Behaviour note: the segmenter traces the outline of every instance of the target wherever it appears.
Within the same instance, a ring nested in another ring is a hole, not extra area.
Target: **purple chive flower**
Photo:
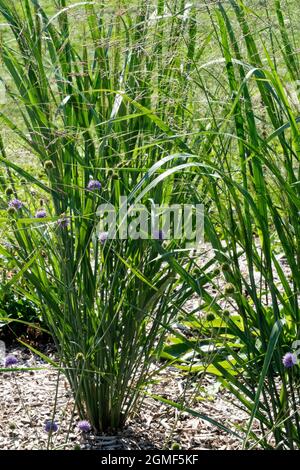
[[[282,361],[284,365],[284,367],[289,368],[290,368],[297,364],[297,359],[296,355],[290,352],[287,352],[283,357]]]
[[[8,203],[9,207],[12,207],[18,210],[22,208],[23,206],[23,202],[18,199],[13,199]]]
[[[163,231],[164,230],[158,229],[160,230],[155,230],[153,233],[153,238],[156,240],[163,241],[165,239],[165,235]]]
[[[8,367],[18,364],[18,360],[14,355],[10,354],[5,358],[5,367]]]
[[[49,433],[56,432],[58,431],[58,427],[57,423],[56,423],[53,421],[48,420],[47,422],[46,420],[45,427],[45,432]]]
[[[67,228],[70,224],[70,219],[67,217],[63,215],[57,222],[60,227],[63,228]]]
[[[91,191],[95,191],[100,190],[102,186],[100,182],[101,181],[91,179],[88,184],[87,187],[87,189]]]
[[[90,422],[86,420],[83,420],[78,423],[78,429],[83,432],[90,432],[92,428]]]
[[[108,237],[108,232],[102,232],[98,235],[100,236],[98,237],[101,244],[103,244],[107,241]]]
[[[7,250],[13,250],[14,248],[14,247],[10,242],[4,241],[3,244]]]
[[[45,210],[44,209],[40,209],[36,212],[35,217],[38,218],[43,218],[47,217],[47,214]]]

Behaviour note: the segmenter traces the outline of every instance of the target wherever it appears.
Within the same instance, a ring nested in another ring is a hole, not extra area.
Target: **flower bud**
[[[8,187],[5,192],[6,192],[7,197],[8,196],[11,196],[13,193],[13,189],[10,187]]]
[[[54,163],[50,160],[48,160],[44,162],[44,168],[49,171],[55,168]]]
[[[235,290],[235,286],[231,283],[229,283],[225,285],[224,289],[224,293],[225,295],[229,295],[234,294]]]
[[[11,206],[9,208],[8,206],[7,213],[11,216],[12,216],[16,215],[17,211],[17,209],[15,207]]]
[[[226,263],[226,262],[222,264],[221,268],[223,272],[227,272],[230,271],[230,267],[228,263]]]
[[[211,322],[215,320],[215,315],[211,312],[206,315],[206,320],[209,322]]]

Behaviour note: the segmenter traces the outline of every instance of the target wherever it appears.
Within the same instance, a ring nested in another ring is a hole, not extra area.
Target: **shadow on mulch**
[[[11,322],[0,326],[0,340],[4,342],[7,348],[10,348],[15,346],[20,345],[20,341],[24,342],[30,346],[36,348],[38,347],[42,352],[42,349],[50,345],[54,345],[51,335],[41,330],[42,326],[40,324],[36,324],[32,326],[28,326],[20,323],[15,322]]]
[[[106,435],[97,436],[97,435],[90,437],[82,444],[82,449],[99,450],[156,450],[159,448],[151,440],[146,437],[142,436],[136,432],[129,426],[121,432],[114,436]]]

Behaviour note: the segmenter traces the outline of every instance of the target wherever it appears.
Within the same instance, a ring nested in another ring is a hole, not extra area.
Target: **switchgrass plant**
[[[156,348],[161,346],[166,326],[186,299],[186,293],[175,276],[172,268],[160,253],[160,245],[165,244],[172,257],[180,259],[183,264],[191,264],[180,241],[147,240],[127,238],[110,239],[105,232],[99,233],[98,205],[108,203],[120,211],[120,196],[130,195],[132,204],[137,194],[141,203],[171,204],[187,191],[184,179],[170,175],[170,185],[163,185],[163,178],[155,179],[147,170],[172,150],[184,149],[185,145],[170,128],[171,121],[178,118],[173,127],[183,127],[185,111],[178,103],[186,92],[180,67],[189,68],[193,54],[192,43],[194,36],[193,23],[183,1],[177,8],[178,15],[172,12],[164,17],[164,2],[159,0],[154,10],[146,1],[137,4],[133,14],[127,13],[121,1],[110,10],[92,2],[83,2],[79,5],[69,5],[63,0],[56,2],[56,12],[50,17],[40,2],[25,0],[16,3],[0,0],[0,12],[10,30],[1,44],[2,61],[9,78],[3,78],[8,99],[19,115],[13,122],[8,114],[1,111],[1,121],[38,159],[41,179],[7,158],[5,140],[1,141],[1,161],[6,169],[11,189],[2,195],[2,206],[7,208],[6,216],[2,217],[2,236],[15,247],[14,255],[4,246],[0,247],[2,255],[15,259],[17,271],[6,287],[15,286],[21,277],[27,281],[30,291],[27,296],[38,305],[56,344],[60,362],[69,381],[80,417],[89,420],[95,430],[104,431],[121,427],[137,406],[141,392],[151,369]],[[76,12],[84,17],[83,23],[70,22],[69,17]],[[183,41],[179,44],[184,22],[188,44]],[[175,52],[180,45],[181,51],[180,63]],[[161,43],[165,28],[167,35],[167,43]],[[166,158],[164,170],[169,167]]]
[[[208,158],[199,146],[199,161],[195,162],[195,155],[190,157],[203,177],[203,167],[207,168],[207,188],[212,201],[211,211],[206,212],[205,223],[206,239],[212,249],[210,273],[200,265],[198,279],[206,278],[206,283],[202,289],[190,277],[181,272],[181,277],[200,299],[200,307],[185,319],[185,325],[201,328],[202,338],[194,344],[181,338],[183,354],[180,367],[186,370],[216,375],[222,384],[235,398],[235,403],[249,413],[249,421],[244,428],[244,448],[254,447],[292,449],[300,447],[299,407],[300,403],[298,351],[299,347],[299,256],[300,252],[299,221],[299,140],[297,86],[294,87],[292,96],[284,81],[298,77],[298,58],[290,29],[286,27],[281,2],[275,1],[274,5],[279,24],[279,36],[273,24],[271,32],[273,45],[276,49],[276,61],[271,56],[264,28],[257,39],[248,21],[252,13],[243,2],[230,1],[231,8],[226,8],[221,1],[216,9],[207,8],[219,42],[220,58],[203,65],[218,77],[223,76],[222,100],[227,102],[222,118],[216,113],[214,128],[209,131],[214,158]],[[193,349],[196,353],[196,361],[191,365],[184,358]],[[199,316],[199,311],[209,312],[210,318]],[[219,135],[223,142],[221,147],[218,140]],[[199,190],[195,187],[195,201]],[[204,347],[210,339],[210,348]],[[279,73],[284,67],[284,77]],[[211,293],[212,286],[216,294]]]
[[[17,10],[9,1],[0,0],[0,9],[15,38],[6,33],[0,54],[11,81],[5,80],[8,97],[19,112],[17,121],[1,112],[2,122],[38,157],[47,177],[39,179],[7,158],[5,145],[1,145],[2,161],[11,173],[14,196],[25,204],[2,223],[6,234],[18,248],[16,259],[19,269],[11,285],[20,277],[26,278],[31,288],[30,298],[38,302],[55,340],[81,416],[89,419],[98,431],[121,425],[136,404],[155,350],[160,352],[165,329],[171,331],[170,322],[189,297],[196,296],[201,305],[185,318],[189,326],[200,325],[202,338],[194,342],[175,331],[176,343],[198,361],[188,364],[185,356],[180,367],[189,372],[214,373],[250,417],[246,427],[237,431],[244,436],[244,447],[256,446],[294,449],[299,447],[299,366],[282,360],[299,337],[299,146],[297,80],[299,69],[297,50],[298,26],[294,24],[296,3],[279,1],[242,1],[190,3],[184,2],[142,2],[127,12],[121,1],[118,10],[109,11],[90,2],[69,8],[64,1],[57,2],[59,10],[50,17],[36,0],[19,2]],[[181,243],[138,240],[112,240],[102,244],[96,234],[98,203],[106,201],[118,207],[119,195],[126,194],[133,200],[164,202],[205,202],[205,238],[213,253],[202,265],[183,251]],[[37,189],[47,217],[32,220],[34,202],[29,203],[29,184]],[[70,20],[70,14],[78,9],[87,16],[85,28]],[[212,417],[206,417],[175,402],[174,406],[217,424]],[[102,183],[101,190],[89,191],[90,178]],[[21,190],[14,182],[15,173],[28,182]],[[8,250],[2,247],[2,254],[9,256]]]

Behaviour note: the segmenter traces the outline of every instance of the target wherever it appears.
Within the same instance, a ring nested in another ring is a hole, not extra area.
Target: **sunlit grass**
[[[84,5],[64,11],[50,21],[52,2],[42,3],[36,12],[29,1],[19,2],[28,9],[15,11],[10,1],[0,0],[0,12],[13,26],[2,45],[1,53],[8,100],[7,108],[1,109],[1,119],[8,133],[2,137],[3,208],[8,204],[4,186],[15,185],[22,199],[30,198],[29,188],[20,185],[20,178],[26,179],[47,201],[48,223],[36,229],[21,217],[14,222],[3,211],[2,232],[18,246],[17,273],[11,285],[21,276],[28,282],[31,296],[40,307],[55,340],[81,416],[87,416],[98,431],[122,425],[138,399],[153,360],[162,350],[165,333],[172,331],[172,321],[179,313],[188,321],[201,324],[204,337],[210,337],[213,354],[181,337],[177,339],[186,352],[194,349],[199,362],[186,365],[185,371],[214,374],[250,414],[248,427],[241,430],[245,446],[258,445],[268,448],[299,448],[299,367],[287,371],[281,360],[299,336],[300,244],[299,222],[300,204],[300,169],[299,98],[298,5],[293,1],[205,2],[199,6],[185,2],[140,2],[129,8],[122,2],[102,12],[101,6]],[[162,244],[132,240],[116,241],[103,247],[95,236],[97,203],[107,201],[117,205],[119,194],[138,195],[144,184],[153,182],[158,173],[158,162],[168,155],[168,161],[159,167],[165,178],[145,193],[144,202],[152,199],[157,203],[205,203],[205,240],[213,251],[212,259],[198,265],[197,258],[178,249],[184,247],[184,240]],[[200,302],[200,308],[189,317],[183,304],[194,295]],[[104,190],[99,194],[92,194],[86,190],[90,177],[101,181]],[[70,218],[70,225],[64,232],[56,223],[63,213]],[[22,142],[28,153],[15,159],[14,148]],[[35,154],[38,169],[32,173],[26,159]],[[216,268],[222,271],[223,287],[216,285]],[[33,216],[34,203],[30,202],[22,216]],[[202,321],[207,312],[213,314],[214,320]],[[260,430],[252,431],[255,418],[259,422]],[[64,8],[67,4],[61,0],[57,7]],[[284,254],[285,265],[277,258]],[[11,256],[3,247],[2,255]],[[46,167],[50,159],[54,168]]]

